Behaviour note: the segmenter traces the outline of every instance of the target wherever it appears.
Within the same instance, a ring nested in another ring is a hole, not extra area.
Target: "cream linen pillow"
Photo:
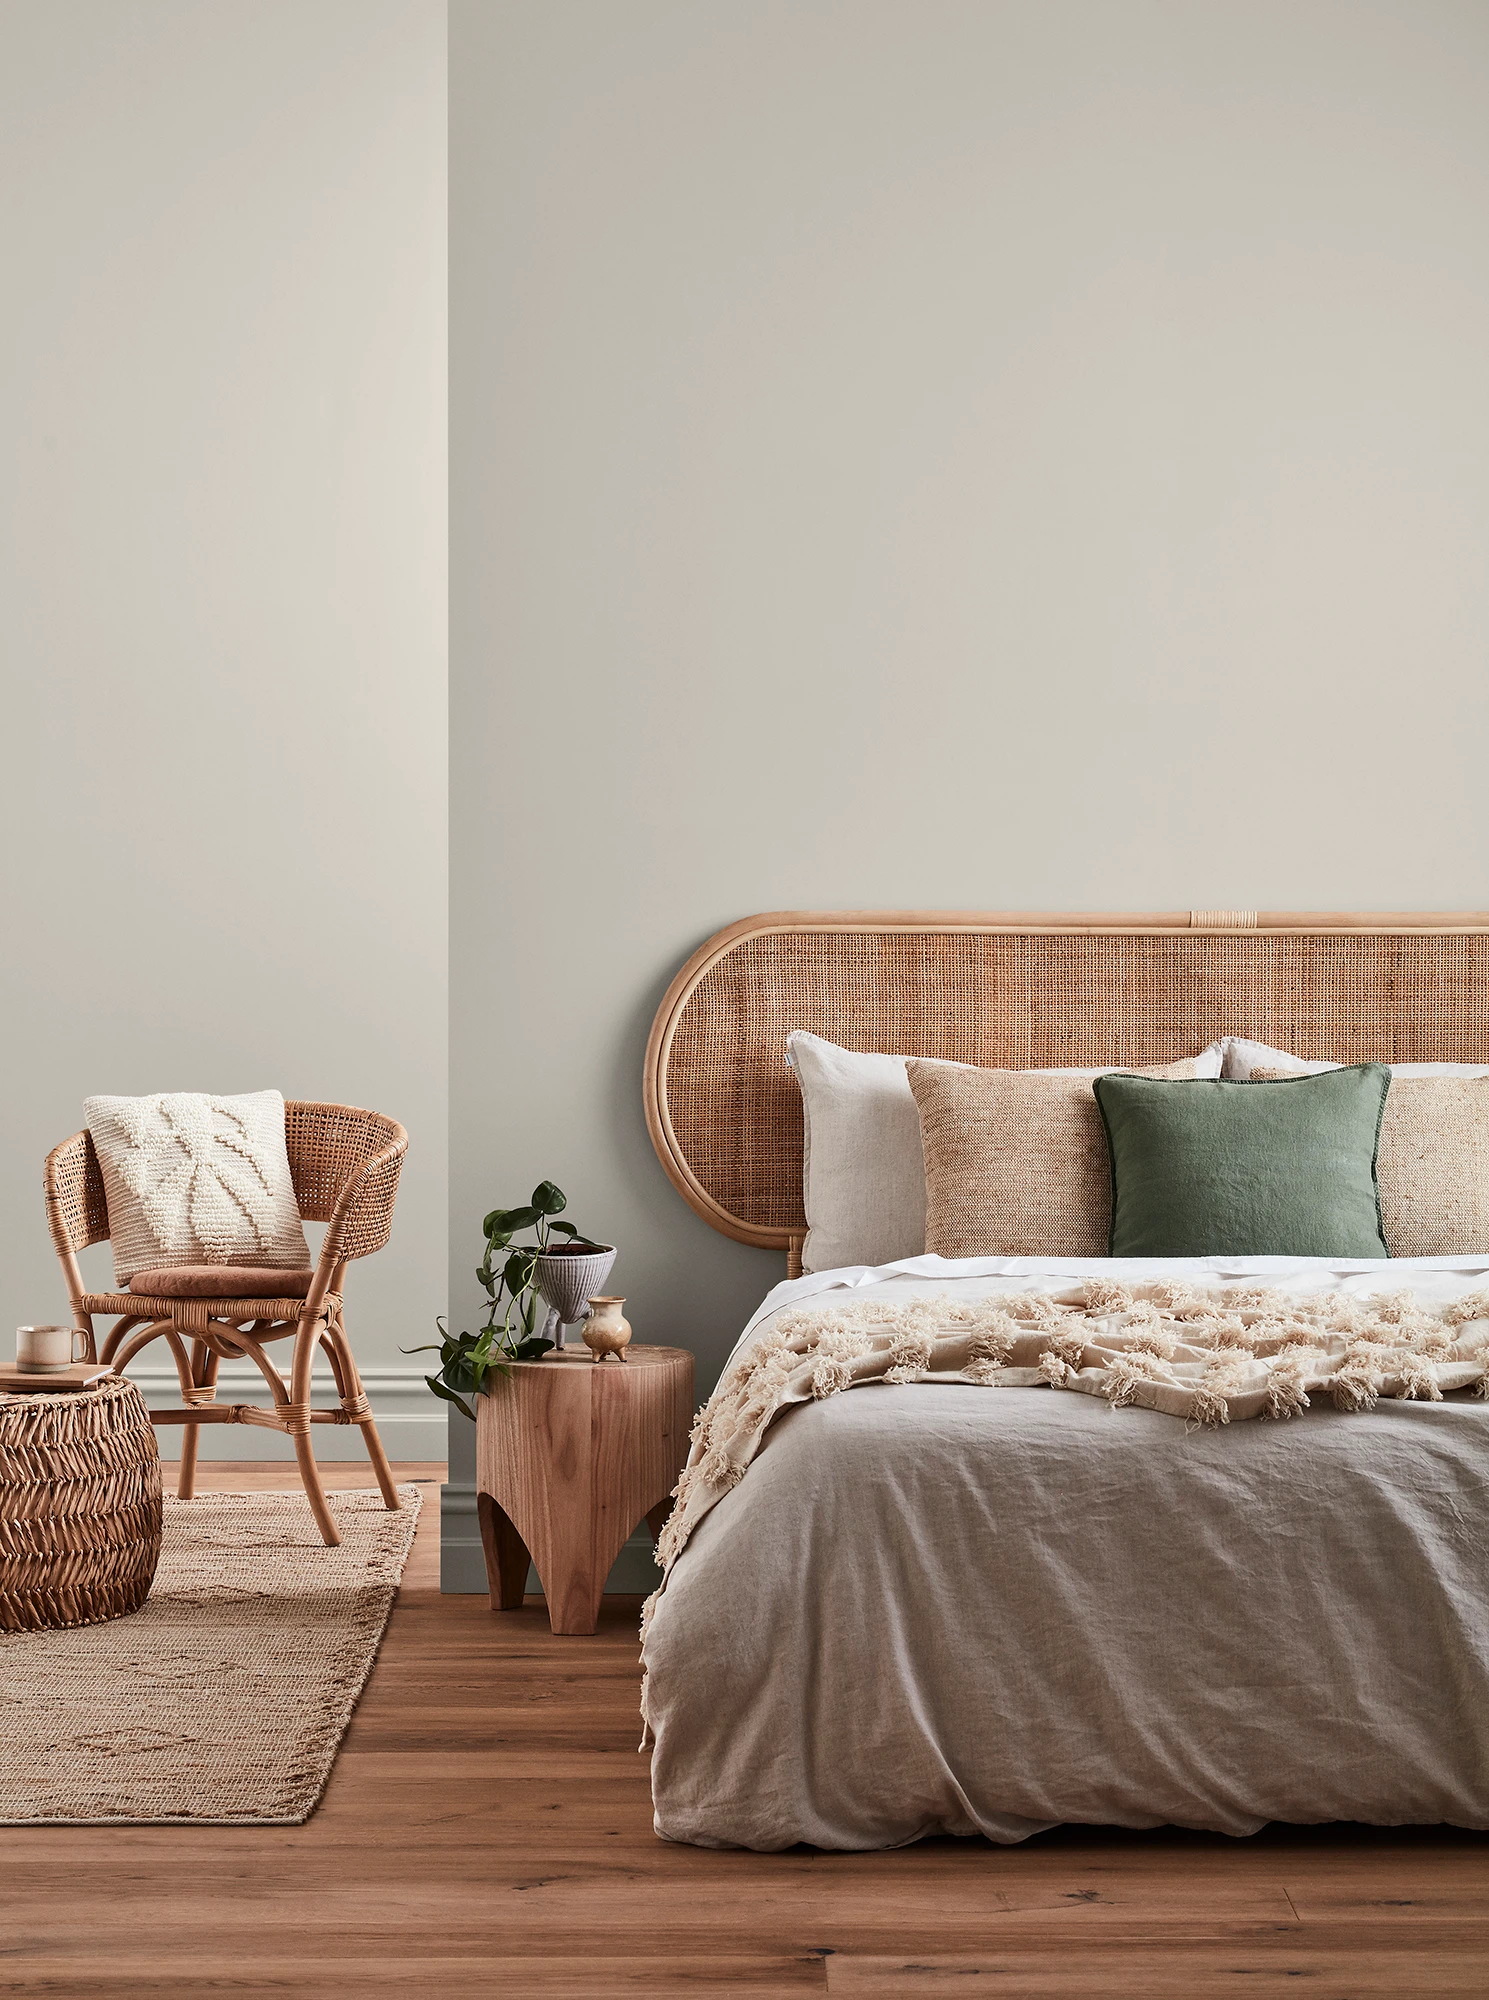
[[[147,1097],[89,1097],[84,1104],[85,1118],[100,1162],[107,1200],[116,1280],[122,1287],[136,1271],[164,1267],[243,1264],[304,1270],[312,1261],[297,1206],[286,1150],[284,1101],[279,1092],[271,1090],[226,1097],[195,1093],[164,1093]]]
[[[1377,1176],[1384,1238],[1391,1258],[1489,1255],[1489,1071],[1422,1074],[1429,1066],[1396,1066],[1385,1099],[1377,1151]],[[1261,1082],[1296,1079],[1300,1071],[1257,1065],[1250,1080]]]
[[[981,1069],[910,1060],[907,1080],[919,1107],[926,1178],[926,1249],[949,1258],[995,1255],[1107,1256],[1111,1217],[1111,1170],[1105,1132],[1090,1082],[1095,1074]],[[1199,1074],[1196,1058],[1125,1073],[1190,1080]]]
[[[803,1109],[803,1196],[808,1229],[802,1252],[803,1271],[813,1272],[860,1264],[874,1266],[925,1253],[925,1180],[918,1109],[906,1078],[906,1059],[901,1056],[850,1051],[807,1031],[796,1030],[787,1037],[787,1058],[800,1086]]]
[[[808,1232],[802,1251],[803,1271],[815,1272],[855,1265],[876,1266],[926,1252],[926,1180],[920,1114],[906,1076],[906,1056],[852,1051],[808,1031],[796,1030],[787,1036],[787,1060],[796,1074],[803,1102],[803,1193]],[[1193,1075],[1219,1077],[1223,1048],[1218,1040],[1194,1060]],[[1018,1074],[1067,1075],[1090,1080],[1099,1068],[1020,1072]],[[975,1070],[975,1066],[942,1062],[938,1067]]]

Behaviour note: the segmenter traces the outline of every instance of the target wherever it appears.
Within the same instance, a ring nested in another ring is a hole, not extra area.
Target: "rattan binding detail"
[[[1343,1060],[1489,1062],[1489,913],[1185,912],[1152,914],[775,913],[741,920],[707,941],[678,973],[656,1015],[647,1049],[644,1088],[648,1127],[665,1171],[693,1208],[722,1233],[746,1243],[786,1250],[803,1229],[801,1098],[783,1055],[786,1033],[803,1027],[850,1047],[1014,1068],[1114,1064],[1146,1067],[1191,1055],[1224,1033],[1253,1037],[1305,1056]]]

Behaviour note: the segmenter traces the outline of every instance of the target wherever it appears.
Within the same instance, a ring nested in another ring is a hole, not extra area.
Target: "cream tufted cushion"
[[[302,1270],[312,1262],[297,1206],[285,1143],[284,1100],[273,1090],[228,1097],[194,1093],[165,1093],[148,1097],[90,1097],[83,1107],[103,1175],[117,1283],[124,1286],[137,1271],[166,1267],[240,1264]]]

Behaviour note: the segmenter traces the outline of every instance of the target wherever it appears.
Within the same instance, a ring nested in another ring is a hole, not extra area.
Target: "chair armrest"
[[[379,1251],[390,1238],[397,1187],[409,1139],[401,1126],[391,1127],[397,1136],[368,1159],[342,1190],[328,1224],[320,1256],[338,1262],[358,1258]]]

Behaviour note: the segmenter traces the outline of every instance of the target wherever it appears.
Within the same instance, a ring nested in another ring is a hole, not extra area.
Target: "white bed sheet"
[[[1198,1430],[1166,1415],[1048,1391],[923,1382],[867,1386],[791,1410],[774,1425],[744,1480],[704,1518],[674,1568],[645,1640],[657,1832],[707,1846],[880,1848],[941,1832],[1015,1841],[1059,1822],[1195,1826],[1244,1835],[1270,1820],[1489,1823],[1489,1406],[1467,1395],[1346,1415],[1325,1404],[1290,1420]],[[774,1288],[742,1335],[737,1353],[785,1306],[863,1296],[1061,1291],[1085,1278],[1266,1283],[1290,1293],[1411,1291],[1425,1306],[1446,1304],[1484,1285],[1489,1258],[1343,1262],[1312,1259],[1098,1260],[921,1258],[890,1266],[815,1274]]]

